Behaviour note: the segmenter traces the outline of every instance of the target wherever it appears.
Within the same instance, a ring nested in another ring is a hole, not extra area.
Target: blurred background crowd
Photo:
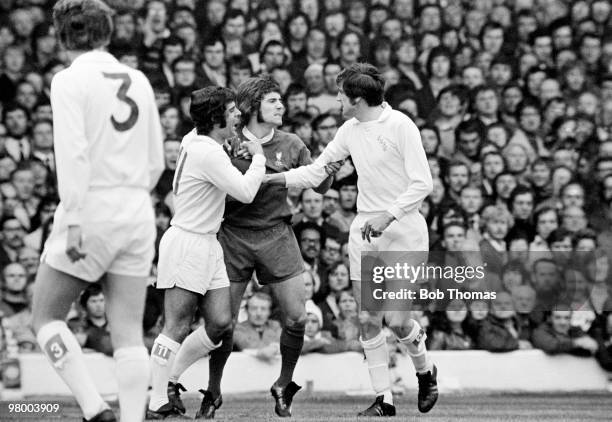
[[[165,136],[166,169],[152,197],[160,240],[172,217],[171,187],[181,138],[190,129],[189,96],[194,89],[213,84],[235,88],[249,76],[267,72],[280,84],[286,108],[283,129],[297,134],[317,158],[341,124],[335,77],[343,67],[364,60],[377,66],[386,78],[386,102],[411,117],[419,128],[434,180],[434,190],[420,209],[429,223],[431,248],[443,265],[487,263],[487,286],[496,286],[497,299],[415,304],[411,314],[427,328],[429,349],[484,349],[498,352],[531,348],[596,357],[605,369],[612,370],[612,83],[612,8],[608,0],[154,0],[108,0],[116,10],[114,35],[108,50],[122,62],[143,71],[152,82]],[[68,64],[56,41],[50,14],[53,0],[0,0],[0,265],[3,283],[0,307],[9,342],[23,352],[38,348],[29,327],[32,283],[58,200],[54,174],[53,127],[49,93],[51,78]],[[304,352],[331,353],[359,349],[357,308],[349,277],[346,234],[356,213],[357,175],[348,159],[325,195],[310,190],[289,192],[294,226],[307,270],[308,319]],[[269,361],[278,355],[279,314],[271,296],[253,280],[235,334],[235,347]],[[104,295],[96,284],[86,290],[68,319],[83,346],[108,354],[112,351],[104,314]],[[155,268],[153,264],[144,325],[150,347],[159,330],[163,298],[154,288]],[[481,291],[484,287],[465,284],[462,289]]]

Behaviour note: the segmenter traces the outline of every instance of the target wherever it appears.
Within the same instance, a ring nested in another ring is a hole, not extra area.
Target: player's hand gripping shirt
[[[388,211],[399,220],[407,213],[418,209],[421,203],[433,190],[433,182],[418,128],[407,116],[384,103],[384,109],[378,120],[367,122],[360,122],[355,118],[350,119],[339,128],[334,138],[312,165],[291,170],[285,173],[287,187],[305,188],[319,185],[327,176],[325,165],[336,161],[343,160],[350,155],[358,174],[358,190],[357,207],[359,212],[371,213]]]
[[[120,63],[110,54],[100,51],[91,51],[78,56],[70,66],[56,74],[51,85],[51,103],[53,111],[54,137],[59,194],[68,225],[80,224],[83,218],[81,214],[87,192],[97,188],[129,187],[150,190],[155,186],[164,167],[162,130],[152,88],[144,74]]]
[[[224,223],[236,227],[259,230],[272,227],[282,222],[290,222],[292,214],[287,201],[287,188],[283,186],[263,184],[251,204],[245,204],[229,200],[226,207]],[[279,173],[294,168],[312,163],[310,152],[304,143],[296,135],[277,130],[261,140],[265,158],[266,173]],[[244,173],[249,166],[250,160],[239,158],[232,158],[231,163]],[[256,138],[245,128],[240,135],[241,140],[255,140]]]
[[[233,166],[223,147],[210,137],[199,135],[194,130],[183,138],[173,184],[175,214],[170,224],[184,230],[201,234],[212,234],[217,233],[220,226],[225,208],[225,198],[227,194],[244,203],[252,202],[265,175],[265,158],[259,154],[255,155],[244,175]]]

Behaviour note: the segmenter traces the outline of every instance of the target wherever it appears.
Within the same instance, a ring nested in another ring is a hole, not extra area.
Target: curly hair
[[[236,104],[241,113],[241,122],[243,126],[246,126],[255,114],[261,123],[260,106],[264,96],[270,93],[276,93],[281,94],[281,90],[279,84],[269,75],[263,75],[252,77],[246,80],[238,87],[236,95]]]
[[[223,129],[227,123],[225,117],[226,105],[235,100],[235,95],[230,89],[217,86],[209,86],[192,92],[191,97],[190,112],[190,116],[195,126],[197,133],[201,135],[208,135],[213,129],[216,123]]]
[[[113,24],[112,17],[114,13],[112,9],[100,0],[60,0],[55,5],[53,9],[53,15],[54,25],[58,34],[60,42],[67,50],[91,50],[108,45],[113,31]]]

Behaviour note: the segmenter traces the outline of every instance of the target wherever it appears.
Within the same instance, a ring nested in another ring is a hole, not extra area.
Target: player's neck
[[[382,105],[383,104],[375,106],[368,106],[358,110],[355,116],[360,122],[367,122],[374,121],[378,120],[383,112],[384,108]]]
[[[211,138],[216,142],[221,145],[223,145],[225,141],[225,137],[221,130],[214,128],[216,129],[211,130],[206,136],[210,137]]]
[[[257,139],[261,139],[265,137],[270,134],[270,132],[276,128],[276,126],[268,123],[263,122],[263,123],[252,120],[247,124],[247,128]]]
[[[67,49],[66,54],[71,64],[77,58],[83,54],[90,52],[101,52],[106,50],[103,48],[97,48],[99,49],[87,50],[68,50]]]

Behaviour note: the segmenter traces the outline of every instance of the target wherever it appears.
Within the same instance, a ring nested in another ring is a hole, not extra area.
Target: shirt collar
[[[111,61],[113,62],[117,62],[117,59],[109,53],[105,51],[101,50],[91,50],[80,55],[74,60],[72,64],[77,64],[83,62],[83,63],[90,62],[107,62]]]
[[[242,133],[248,140],[253,141],[259,141],[263,144],[270,141],[273,137],[275,132],[273,128],[270,133],[262,138],[258,138],[248,130],[246,126],[242,128]]]

